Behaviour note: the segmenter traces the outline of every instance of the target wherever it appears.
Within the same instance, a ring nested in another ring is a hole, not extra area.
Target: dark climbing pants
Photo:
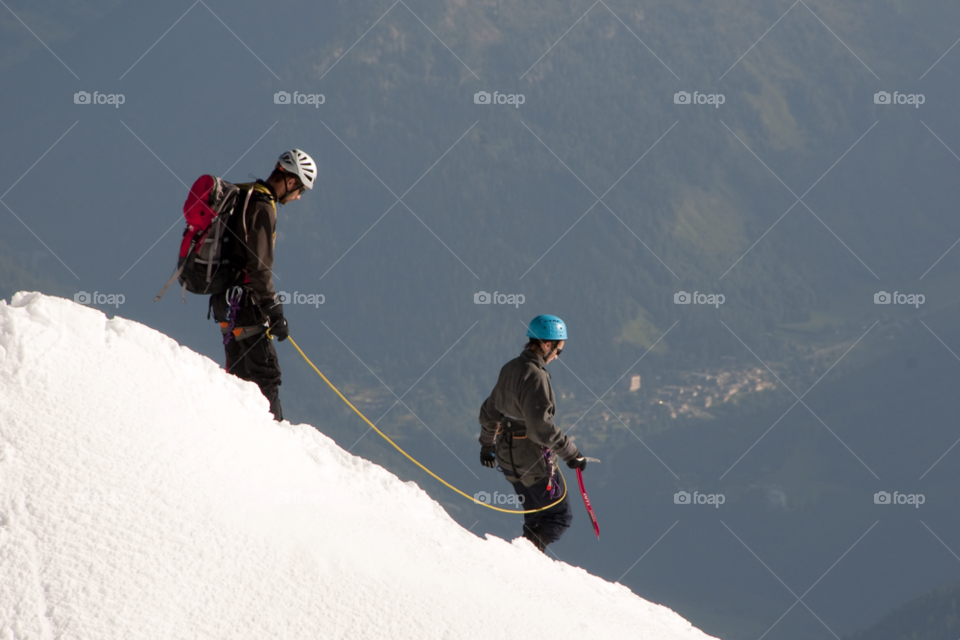
[[[261,332],[248,338],[240,340],[233,339],[225,346],[226,358],[226,370],[242,379],[256,383],[270,404],[270,410],[276,421],[282,421],[282,411],[277,388],[281,385],[281,374],[277,355],[273,342],[266,337],[265,333]]]
[[[558,504],[546,510],[530,514],[525,514],[524,534],[530,530],[537,531],[541,539],[547,544],[555,543],[569,527],[573,518],[569,500],[570,496],[569,490],[567,496]],[[527,510],[538,509],[554,502],[561,494],[563,485],[558,472],[554,475],[554,484],[558,486],[559,492],[551,498],[546,489],[549,478],[545,478],[529,487],[524,486],[522,482],[512,483],[516,494],[523,497],[522,509]]]

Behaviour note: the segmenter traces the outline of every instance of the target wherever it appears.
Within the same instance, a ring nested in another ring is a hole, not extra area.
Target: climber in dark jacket
[[[564,485],[557,465],[560,458],[572,469],[585,469],[586,461],[573,442],[554,424],[555,398],[546,365],[561,355],[567,336],[565,323],[555,316],[541,315],[531,321],[527,334],[529,341],[521,355],[502,366],[496,386],[481,407],[479,418],[481,429],[481,464],[491,468],[499,468],[513,485],[524,510],[536,510],[556,502],[562,494]],[[524,536],[542,551],[550,544],[557,541],[573,520],[568,496],[547,510],[525,514]]]
[[[274,246],[276,237],[277,203],[282,205],[299,200],[304,191],[313,188],[317,174],[316,164],[309,155],[297,148],[282,154],[267,181],[236,185],[240,188],[234,215],[230,217],[229,236],[224,240],[229,261],[238,267],[234,284],[224,293],[211,296],[210,305],[214,318],[220,325],[225,350],[227,371],[245,380],[255,382],[270,404],[270,410],[277,421],[283,420],[278,388],[281,383],[281,373],[275,347],[267,337],[266,331],[282,342],[289,336],[289,328],[273,284]]]

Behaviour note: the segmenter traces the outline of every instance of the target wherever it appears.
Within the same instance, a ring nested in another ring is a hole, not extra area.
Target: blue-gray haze
[[[292,335],[328,376],[409,452],[468,493],[509,490],[501,475],[477,465],[477,412],[502,364],[520,352],[527,320],[542,312],[562,316],[572,334],[561,360],[550,365],[562,424],[594,458],[584,475],[603,531],[598,543],[574,489],[576,521],[552,553],[676,610],[709,633],[725,638],[832,638],[865,629],[904,602],[960,580],[958,405],[960,262],[960,125],[960,6],[946,2],[700,2],[375,0],[370,2],[5,2],[0,9],[0,221],[0,295],[24,289],[71,297],[81,292],[123,296],[123,305],[97,308],[145,323],[222,363],[219,330],[206,318],[207,300],[171,289],[159,304],[151,300],[175,267],[186,187],[204,172],[238,182],[268,175],[280,151],[298,146],[314,156],[321,170],[315,189],[279,212],[275,274],[277,289],[324,303],[286,305]],[[284,375],[281,397],[289,420],[314,424],[342,445],[421,485],[472,533],[519,536],[519,517],[482,510],[421,473],[349,412],[287,344],[278,344]],[[725,496],[720,507],[674,503],[680,490]],[[723,295],[722,305],[674,303],[679,292]],[[876,492],[923,497],[923,505],[874,504]],[[767,388],[722,386],[706,375],[769,381]],[[497,293],[502,304],[475,304],[480,292]]]

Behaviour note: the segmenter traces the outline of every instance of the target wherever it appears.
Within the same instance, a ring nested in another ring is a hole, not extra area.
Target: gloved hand
[[[496,468],[496,461],[495,446],[481,446],[480,459],[482,465],[489,468]]]
[[[587,461],[585,457],[578,453],[578,455],[570,460],[566,463],[569,468],[574,469],[584,470],[587,465]]]
[[[281,342],[285,340],[289,335],[289,328],[286,319],[284,318],[282,304],[278,303],[270,307],[263,308],[264,313],[267,317],[268,324],[268,328],[272,336],[276,337]]]

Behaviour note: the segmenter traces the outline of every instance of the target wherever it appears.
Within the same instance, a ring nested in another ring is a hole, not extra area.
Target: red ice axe
[[[587,511],[592,523],[596,535],[599,541],[600,529],[596,517],[585,488],[582,475],[582,470],[578,468],[577,471],[577,475],[579,486],[585,505]]]

